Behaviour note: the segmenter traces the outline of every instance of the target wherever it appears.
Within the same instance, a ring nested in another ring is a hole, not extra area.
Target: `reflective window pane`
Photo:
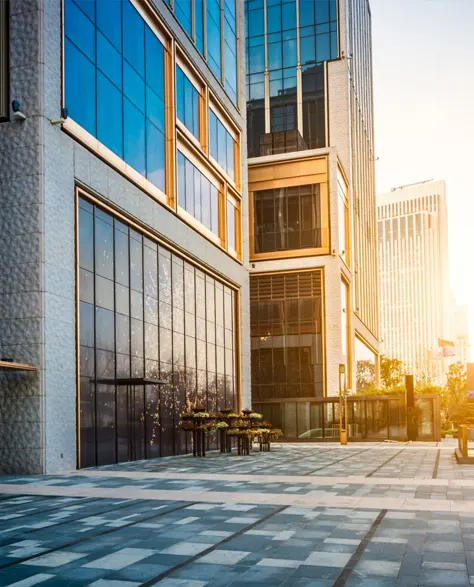
[[[225,406],[234,407],[235,363],[232,336],[235,326],[231,290],[182,259],[99,208],[81,199],[79,221],[79,261],[90,268],[81,268],[79,272],[80,306],[79,310],[80,364],[80,400],[81,418],[80,440],[82,448],[80,466],[90,466],[151,457],[158,454],[153,447],[156,442],[162,456],[186,450],[183,433],[176,428],[177,418],[189,401],[196,401],[196,393],[200,393],[208,409]],[[160,386],[159,397],[139,385],[116,385],[114,379],[140,378],[145,375],[166,381],[166,392]],[[156,427],[154,434],[149,433],[151,424]],[[95,436],[95,420],[99,424]]]
[[[139,173],[146,177],[164,192],[165,155],[164,138],[165,124],[164,85],[165,81],[164,64],[164,48],[160,41],[129,0],[97,0],[97,23],[94,23],[95,5],[94,0],[65,0],[65,104],[71,118]],[[156,134],[155,129],[161,132],[163,136]]]

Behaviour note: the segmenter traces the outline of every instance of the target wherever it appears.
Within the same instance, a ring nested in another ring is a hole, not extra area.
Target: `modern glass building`
[[[235,0],[62,0],[34,9],[24,3],[5,1],[0,6],[0,151],[1,254],[0,271],[0,357],[36,366],[36,373],[0,376],[0,425],[8,437],[0,450],[0,472],[51,473],[83,467],[184,453],[192,447],[178,427],[181,411],[199,402],[209,411],[250,406],[249,296],[247,224],[245,125],[244,6]]]
[[[252,401],[270,418],[284,426],[298,417],[300,431],[310,422],[311,401],[339,394],[340,365],[344,365],[346,388],[355,388],[357,359],[378,361],[378,315],[376,207],[374,177],[371,18],[368,0],[245,0],[249,213],[252,382]]]

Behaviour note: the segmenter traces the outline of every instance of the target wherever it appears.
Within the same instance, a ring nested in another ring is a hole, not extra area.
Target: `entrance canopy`
[[[0,360],[0,371],[23,371],[36,372],[37,368],[32,365],[12,362],[10,361]]]

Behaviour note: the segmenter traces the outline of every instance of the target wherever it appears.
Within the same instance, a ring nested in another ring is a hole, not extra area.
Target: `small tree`
[[[383,387],[390,389],[400,387],[403,383],[403,362],[398,359],[391,359],[382,354],[380,361],[380,376]]]
[[[454,421],[458,424],[462,424],[466,416],[472,416],[469,404],[468,404],[466,395],[467,387],[467,374],[464,366],[461,362],[450,364],[448,369],[447,380],[443,396],[443,407],[447,422]]]
[[[366,388],[375,384],[375,365],[373,361],[367,360],[359,360],[356,364],[356,388],[357,392],[363,391]]]

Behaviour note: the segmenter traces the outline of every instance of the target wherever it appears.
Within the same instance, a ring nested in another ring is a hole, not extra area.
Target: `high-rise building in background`
[[[207,411],[250,406],[250,364],[248,302],[247,197],[245,133],[244,13],[242,0],[69,0],[50,2],[0,1],[0,357],[36,366],[36,373],[4,374],[0,382],[0,473],[53,473],[81,467],[183,453],[193,449],[178,423],[188,402],[199,402]],[[0,362],[0,370],[11,367]]]
[[[380,328],[383,354],[403,361],[407,373],[436,382],[442,382],[448,361],[440,356],[439,340],[452,341],[452,332],[450,324],[453,309],[449,281],[448,250],[448,220],[446,198],[446,186],[444,181],[433,181],[395,189],[391,193],[378,196],[377,203],[380,291]]]
[[[345,364],[347,386],[354,389],[357,360],[371,361],[376,379],[378,356],[378,297],[374,163],[371,16],[368,0],[246,0],[247,121],[251,275],[250,280],[252,372],[252,398],[255,407],[277,423],[283,419],[287,436],[298,417],[298,430],[319,427],[311,418],[310,399],[339,394],[339,364]]]

